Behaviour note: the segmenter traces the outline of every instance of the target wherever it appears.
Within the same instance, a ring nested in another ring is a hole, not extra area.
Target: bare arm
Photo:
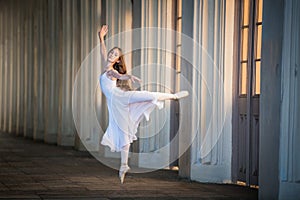
[[[108,72],[107,70],[107,75],[111,76],[120,80],[131,80],[133,82],[138,81],[136,82],[141,82],[141,80],[135,76],[127,74],[121,74],[117,72],[119,71],[113,70],[109,70]]]
[[[98,35],[100,42],[100,51],[101,55],[102,63],[106,63],[107,61],[107,53],[106,46],[104,40],[104,38],[108,31],[108,27],[107,25],[103,25],[99,31],[98,30]]]

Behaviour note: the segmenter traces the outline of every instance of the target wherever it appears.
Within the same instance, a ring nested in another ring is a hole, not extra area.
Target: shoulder
[[[120,75],[117,70],[113,69],[110,69],[106,71],[107,75],[112,76],[120,76]]]
[[[119,76],[115,74],[118,74],[118,72],[112,69],[110,69],[103,72],[105,73],[101,74],[104,75],[108,78],[112,80],[116,80],[118,77]]]

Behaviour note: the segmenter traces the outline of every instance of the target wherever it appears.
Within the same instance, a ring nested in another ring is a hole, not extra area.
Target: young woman
[[[100,49],[102,61],[102,65],[104,62],[104,71],[99,79],[101,88],[107,100],[107,104],[109,113],[109,124],[105,133],[102,139],[101,144],[105,145],[110,147],[111,151],[121,152],[121,164],[119,172],[120,181],[123,183],[126,172],[130,169],[128,165],[128,157],[130,145],[133,141],[137,139],[136,134],[138,126],[144,116],[148,120],[150,114],[155,107],[162,108],[164,100],[174,100],[188,96],[188,91],[182,91],[174,94],[144,91],[132,91],[129,81],[135,82],[136,81],[140,82],[140,79],[132,75],[127,74],[126,67],[121,49],[117,47],[115,47],[106,54],[106,47],[104,42],[104,38],[108,31],[108,28],[105,24],[98,33],[100,41]]]

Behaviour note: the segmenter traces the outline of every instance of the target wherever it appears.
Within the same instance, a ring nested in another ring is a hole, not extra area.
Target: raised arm
[[[107,70],[107,75],[111,76],[120,80],[131,80],[133,82],[141,82],[141,80],[135,76],[127,74],[121,74],[117,72],[119,71],[113,70],[109,70],[108,72]]]
[[[98,35],[100,42],[100,51],[101,55],[102,63],[106,63],[107,61],[107,52],[104,40],[104,38],[108,32],[108,27],[107,25],[103,25],[99,31],[98,30]]]

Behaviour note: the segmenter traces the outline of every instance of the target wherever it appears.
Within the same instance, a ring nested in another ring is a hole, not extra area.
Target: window
[[[260,72],[261,66],[261,55],[262,37],[262,10],[263,0],[257,0],[256,10],[255,25],[255,61],[254,76],[253,74],[254,80],[254,87],[253,85],[254,90],[253,92],[255,96],[260,94],[260,80],[261,76]]]
[[[239,70],[240,74],[239,83],[239,92],[240,96],[247,96],[248,92],[248,85],[251,81],[252,95],[260,95],[260,73],[261,61],[262,27],[262,10],[263,0],[242,0],[241,7],[241,12],[240,35],[240,65]],[[249,73],[253,73],[251,78]],[[253,65],[253,70],[248,70],[252,68]]]

